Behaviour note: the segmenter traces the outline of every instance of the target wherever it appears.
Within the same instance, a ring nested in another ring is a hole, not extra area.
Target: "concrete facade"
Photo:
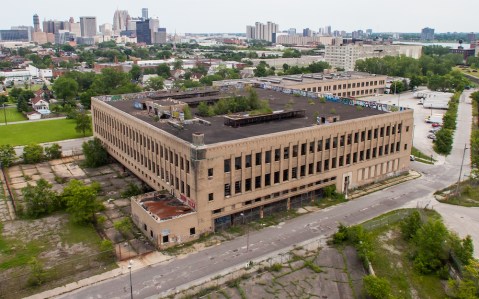
[[[324,187],[334,185],[338,191],[342,192],[404,172],[409,168],[409,158],[412,140],[413,110],[375,114],[369,116],[265,134],[258,133],[253,136],[205,144],[203,133],[193,133],[192,142],[154,126],[147,119],[114,107],[103,98],[92,98],[92,110],[94,135],[102,141],[109,153],[131,171],[154,189],[168,191],[194,211],[172,219],[162,219],[160,214],[154,214],[142,207],[139,200],[132,200],[133,220],[158,247],[166,247],[192,239],[203,233],[221,229],[248,219],[258,219],[276,212],[298,207],[298,203],[309,202],[321,195]],[[261,127],[247,127],[251,130],[261,130]]]

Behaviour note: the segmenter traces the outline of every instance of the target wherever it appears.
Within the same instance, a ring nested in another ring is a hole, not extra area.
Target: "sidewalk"
[[[413,170],[410,170],[407,175],[404,175],[387,179],[383,181],[357,189],[351,192],[348,196],[348,200],[356,199],[356,198],[367,195],[371,193],[376,192],[401,183],[421,177],[421,174]]]
[[[27,297],[27,299],[35,299],[52,298],[88,286],[107,280],[123,275],[128,274],[129,271],[128,266],[130,261],[123,261],[116,263],[118,264],[118,268],[101,274],[80,280],[80,281],[71,283],[64,286],[49,290]],[[132,260],[132,272],[154,265],[168,262],[175,257],[163,255],[159,252],[154,252]]]

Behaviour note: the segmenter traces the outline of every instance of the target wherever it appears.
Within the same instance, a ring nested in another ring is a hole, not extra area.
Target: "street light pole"
[[[249,252],[249,228],[250,227],[246,226],[247,234],[247,244],[246,251]],[[243,213],[239,214],[242,216],[243,220],[243,225],[245,225],[245,214]]]
[[[461,164],[460,171],[457,184],[456,189],[456,195],[459,196],[459,187],[461,179],[463,166],[465,157],[466,150],[468,149],[467,146],[467,144],[466,143],[464,148],[463,155],[463,156]]]
[[[132,280],[132,273],[131,275],[132,267],[132,261],[130,260],[128,264],[129,273],[130,287],[130,298],[133,299],[133,295]]]

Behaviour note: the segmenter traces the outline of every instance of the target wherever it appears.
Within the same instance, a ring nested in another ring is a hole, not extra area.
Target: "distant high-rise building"
[[[75,22],[73,17],[70,17],[69,22],[69,30],[73,35],[74,33],[76,37],[80,37],[81,35],[81,27],[79,22]]]
[[[312,30],[311,32],[310,28],[307,28],[303,29],[303,37],[308,37],[312,36]]]
[[[106,23],[99,26],[100,33],[105,36],[111,36],[112,34],[113,28],[112,24]]]
[[[260,22],[256,22],[254,28],[254,39],[259,40],[264,40],[270,42],[274,42],[274,34],[278,32],[279,32],[279,25],[272,22],[267,22],[267,24],[264,24]],[[253,30],[253,29],[250,28],[250,34],[252,34]],[[249,27],[247,27],[247,31],[248,29]]]
[[[371,36],[373,32],[373,30],[371,29],[367,29],[366,31],[366,35],[369,36]]]
[[[288,31],[288,35],[296,35],[296,29],[294,28],[289,28]]]
[[[164,33],[158,34],[160,32],[159,29],[159,20],[157,19],[147,19],[149,20],[145,20],[137,22],[136,23],[136,28],[137,42],[140,43],[152,44],[157,43],[162,34],[166,34],[166,30],[165,28]]]
[[[129,17],[129,14],[127,10],[116,10],[114,14],[113,23],[113,30],[116,32],[122,31],[127,29],[127,25]]]
[[[331,26],[327,25],[329,26],[326,26],[324,31],[324,35],[329,36],[333,35],[332,34],[332,30]]]
[[[156,34],[155,43],[160,44],[165,44],[167,40],[167,35],[166,28],[159,28],[157,33]]]
[[[86,16],[80,18],[81,37],[92,37],[96,35],[97,33],[97,22],[96,17]]]
[[[467,39],[469,43],[473,43],[476,39],[476,34],[472,32],[468,34],[467,35]]]
[[[75,41],[76,36],[75,34],[70,32],[71,31],[63,30],[59,30],[59,32],[55,33],[55,44],[63,44]]]
[[[0,30],[0,41],[18,41],[27,42],[31,41],[31,30],[28,28],[23,28],[24,26],[22,28],[18,28],[12,27],[12,29],[8,30]]]
[[[248,25],[247,27],[246,25],[246,38],[249,40],[255,39],[255,27],[253,26]]]
[[[149,18],[148,15],[148,8],[142,8],[142,16],[143,20],[147,20]]]
[[[36,13],[33,17],[34,31],[35,32],[39,32],[41,31],[40,24],[39,16]]]
[[[423,28],[421,32],[421,40],[434,40],[434,31],[436,31],[432,28],[426,27],[427,28]]]

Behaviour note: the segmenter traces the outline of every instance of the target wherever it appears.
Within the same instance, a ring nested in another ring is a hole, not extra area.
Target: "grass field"
[[[13,146],[24,145],[32,143],[40,143],[51,142],[84,137],[81,133],[77,133],[75,129],[76,124],[74,120],[60,119],[61,120],[40,121],[28,123],[0,126],[0,145],[9,144]],[[88,132],[86,136],[91,136],[92,132]]]
[[[21,113],[17,111],[16,107],[9,107],[7,108],[6,109],[6,119],[8,123],[12,122],[23,121],[28,119]],[[5,121],[5,115],[3,109],[3,107],[0,111],[0,123],[4,123]]]

